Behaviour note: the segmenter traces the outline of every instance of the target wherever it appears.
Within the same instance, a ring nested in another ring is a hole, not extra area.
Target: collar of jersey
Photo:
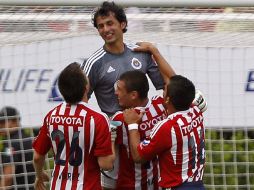
[[[87,103],[83,101],[78,102],[76,105],[81,104],[91,109],[92,109],[90,105]],[[62,103],[66,104],[68,103],[64,102]]]
[[[145,109],[149,108],[151,104],[151,100],[149,98],[148,100],[148,104],[147,102],[146,106],[142,107],[135,107],[135,109],[141,111],[145,111]]]
[[[173,113],[167,116],[169,117],[166,118],[171,119],[180,114],[185,115],[189,112],[189,108],[188,110],[180,111]]]
[[[78,104],[82,104],[86,106],[87,107],[91,108],[89,104],[83,101],[79,101],[81,102],[78,102]]]

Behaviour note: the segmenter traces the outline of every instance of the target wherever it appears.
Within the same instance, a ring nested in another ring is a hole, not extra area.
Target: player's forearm
[[[175,75],[175,73],[173,69],[163,56],[161,54],[157,48],[153,46],[151,46],[150,49],[151,54],[152,54],[154,59],[158,65],[158,67],[163,77],[166,84],[168,83],[170,78]]]
[[[8,189],[5,187],[11,186],[13,183],[13,176],[15,173],[15,166],[11,164],[9,164],[3,167],[3,175],[1,179],[0,186],[0,190]]]
[[[0,190],[3,190],[7,188],[7,187],[12,185],[13,181],[13,177],[7,174],[8,175],[4,174],[3,178],[1,179],[0,186]]]
[[[130,148],[132,156],[132,157],[134,161],[135,162],[139,163],[144,161],[140,156],[138,151],[137,148],[139,146],[140,142],[140,135],[138,131],[139,130],[130,130],[129,133]]]
[[[116,152],[115,154],[116,150],[116,146],[114,141],[112,141],[111,145],[112,143],[112,154],[110,158],[111,158],[113,164],[114,160],[115,162],[116,156]]]
[[[45,156],[43,155],[38,154],[35,150],[34,152],[33,163],[36,175],[37,178],[38,176],[38,178],[42,176],[44,166],[45,160]]]

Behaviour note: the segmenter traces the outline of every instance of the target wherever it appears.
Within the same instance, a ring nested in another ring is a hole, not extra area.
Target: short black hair
[[[187,78],[180,75],[175,75],[170,78],[170,82],[167,86],[167,97],[169,97],[172,103],[176,110],[181,111],[183,111],[189,109],[190,106],[194,99],[195,95],[195,87],[193,83],[188,79]]]
[[[138,92],[139,96],[140,99],[144,99],[147,98],[148,93],[149,89],[149,85],[148,80],[145,73],[142,72],[138,70],[134,70],[132,71],[128,71],[122,74],[119,79],[120,80],[125,82],[125,84],[127,92],[136,91]]]
[[[0,111],[0,123],[1,121],[12,120],[19,120],[21,119],[19,111],[15,108],[10,106],[7,106],[3,107]]]
[[[96,9],[92,16],[92,22],[95,28],[98,28],[97,24],[97,20],[98,16],[109,16],[111,12],[112,13],[113,13],[115,17],[120,23],[124,22],[126,23],[126,27],[123,29],[123,33],[125,33],[127,30],[127,22],[128,24],[127,18],[125,12],[123,8],[117,5],[113,2],[104,1],[101,5],[101,6]]]
[[[66,102],[71,104],[75,104],[79,102],[83,99],[84,93],[86,89],[85,89],[88,82],[86,77],[79,64],[75,62],[68,65],[68,66],[63,69],[59,76],[58,80],[58,84],[59,90],[63,97]]]

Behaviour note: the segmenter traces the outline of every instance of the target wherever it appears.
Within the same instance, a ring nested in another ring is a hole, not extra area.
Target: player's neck
[[[118,42],[114,43],[108,43],[104,45],[105,50],[113,54],[120,54],[124,52],[124,44],[123,42],[119,43],[121,42],[116,43]]]
[[[84,102],[88,103],[88,100],[87,95],[84,95],[83,99],[81,100]]]
[[[135,107],[146,107],[149,101],[149,100],[150,99],[147,98],[137,101],[137,103]]]
[[[170,115],[178,111],[172,106],[168,106],[167,108],[167,112],[169,116]]]

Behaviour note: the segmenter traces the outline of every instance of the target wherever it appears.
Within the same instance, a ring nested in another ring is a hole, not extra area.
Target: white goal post
[[[124,37],[126,42],[149,41],[155,43],[161,52],[177,72],[190,78],[205,95],[209,106],[205,114],[206,134],[206,167],[204,178],[206,189],[211,190],[250,190],[254,189],[254,66],[254,0],[158,0],[114,0],[125,8],[128,20],[128,30]],[[59,103],[59,94],[56,84],[57,77],[61,69],[73,61],[81,63],[100,47],[103,43],[96,30],[91,23],[91,16],[96,6],[104,2],[100,0],[0,0],[0,107],[7,105],[14,106],[20,111],[22,119],[22,126],[29,131],[32,140],[36,134],[45,114],[53,107]],[[46,161],[48,172],[52,167],[52,157]],[[94,98],[88,102],[98,109]],[[150,96],[156,93],[151,84]],[[2,154],[1,145],[6,140],[0,140],[0,154]],[[3,176],[3,171],[0,165],[0,180]]]

